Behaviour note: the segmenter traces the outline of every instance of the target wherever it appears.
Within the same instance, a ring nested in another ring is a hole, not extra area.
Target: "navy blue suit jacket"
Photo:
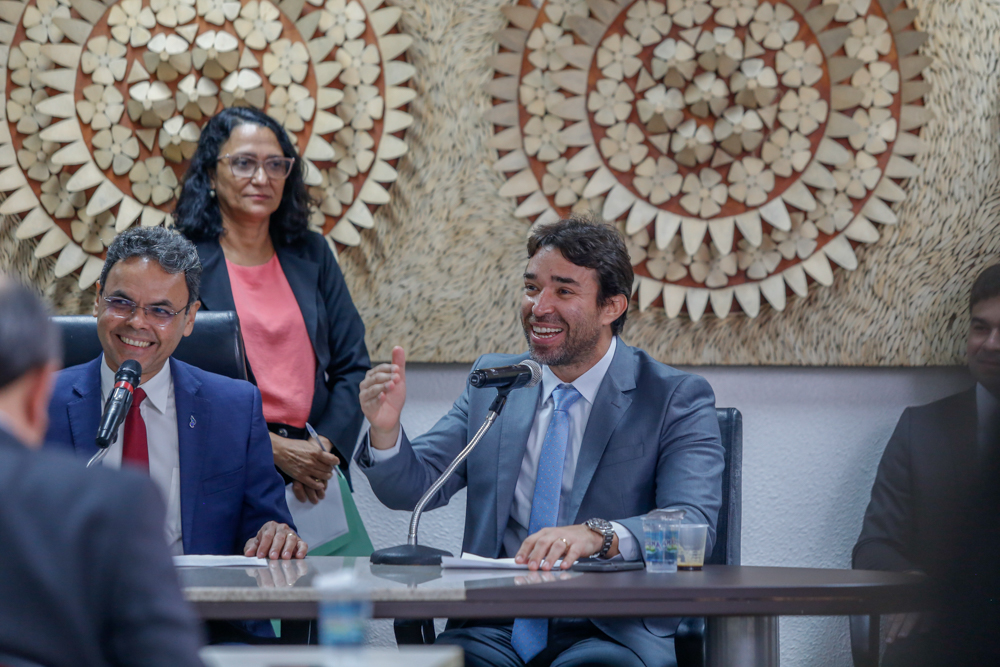
[[[619,340],[613,360],[597,393],[583,438],[567,513],[576,525],[594,517],[620,522],[642,542],[642,516],[655,508],[680,508],[686,510],[684,522],[709,524],[707,552],[711,553],[721,499],[724,459],[713,391],[703,378],[667,367],[640,349],[629,347]],[[513,391],[498,421],[435,497],[430,500],[427,509],[443,506],[461,487],[468,487],[463,551],[487,557],[504,556],[502,538],[509,519],[517,480],[541,390],[540,385]],[[450,411],[428,432],[410,442],[404,432],[400,454],[375,466],[366,461],[366,449],[360,448],[356,457],[378,498],[391,509],[409,510],[478,430],[497,391],[473,388],[468,384]],[[680,620],[667,618],[645,619],[594,619],[595,626],[635,652],[648,667],[659,667],[674,662],[671,638]],[[512,365],[529,356],[493,354],[480,357],[474,368]]]
[[[178,423],[181,508],[184,553],[189,554],[242,554],[246,541],[255,536],[262,525],[271,519],[294,527],[285,499],[284,485],[274,466],[270,440],[263,417],[260,393],[252,384],[204,371],[170,358]],[[50,423],[45,447],[74,450],[77,456],[88,460],[97,450],[95,438],[103,408],[101,401],[100,368],[103,357],[59,372],[49,408]]]

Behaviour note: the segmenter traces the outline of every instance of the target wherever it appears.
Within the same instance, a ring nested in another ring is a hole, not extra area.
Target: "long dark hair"
[[[302,161],[283,128],[272,118],[259,110],[243,107],[226,108],[211,119],[202,130],[196,152],[184,177],[182,189],[173,214],[175,227],[191,241],[216,240],[223,232],[222,218],[217,200],[211,196],[211,177],[215,172],[220,150],[236,127],[246,124],[257,125],[272,130],[285,156],[295,158],[293,169],[285,181],[280,205],[270,219],[269,232],[274,245],[293,245],[302,240],[308,231],[309,209],[314,203],[308,192],[304,180]]]

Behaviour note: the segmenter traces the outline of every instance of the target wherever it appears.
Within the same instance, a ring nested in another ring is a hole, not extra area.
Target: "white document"
[[[311,548],[320,546],[347,533],[349,529],[342,498],[338,474],[330,480],[325,498],[315,505],[308,501],[304,502],[298,501],[293,493],[291,484],[286,485],[286,501],[296,527],[298,536],[306,541]]]
[[[494,569],[517,570],[528,570],[528,564],[517,564],[514,558],[507,558],[493,559],[481,557],[476,555],[463,553],[460,558],[452,557],[442,557],[442,568],[469,569]],[[554,569],[559,567],[562,561],[559,559],[552,568]]]
[[[268,560],[254,557],[236,556],[208,555],[177,555],[172,557],[175,567],[268,567]]]

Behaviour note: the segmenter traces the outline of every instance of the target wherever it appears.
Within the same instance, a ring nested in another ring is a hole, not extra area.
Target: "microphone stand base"
[[[453,557],[451,553],[446,551],[422,545],[414,545],[406,544],[386,548],[375,551],[370,558],[370,563],[378,565],[425,565],[440,566],[442,557]]]

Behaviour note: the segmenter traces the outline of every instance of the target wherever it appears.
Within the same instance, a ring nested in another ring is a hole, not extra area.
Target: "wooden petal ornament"
[[[919,129],[933,118],[921,99],[930,87],[919,75],[932,61],[915,53],[926,37],[911,27],[917,12],[890,2],[779,0],[656,2],[648,0],[590,1],[569,12],[564,2],[520,0],[502,11],[510,25],[496,33],[495,78],[486,86],[496,103],[485,119],[494,126],[495,168],[507,178],[499,194],[513,198],[513,215],[536,223],[594,209],[625,232],[636,269],[639,310],[663,307],[670,319],[685,314],[696,323],[711,305],[717,319],[739,311],[752,318],[762,313],[762,302],[778,312],[786,310],[787,295],[806,296],[810,281],[827,287],[835,278],[834,268],[865,270],[854,247],[880,239],[875,225],[896,224],[894,208],[906,197],[901,182],[919,173],[908,158],[920,150]],[[676,238],[689,270],[669,271],[663,254]]]
[[[408,151],[403,135],[413,121],[406,109],[416,94],[408,84],[416,70],[404,60],[412,39],[397,29],[403,11],[378,0],[321,2],[252,0],[6,0],[0,3],[0,37],[6,117],[0,125],[0,214],[13,216],[19,239],[37,244],[37,257],[58,256],[54,271],[60,275],[80,270],[80,289],[89,288],[99,273],[100,257],[114,236],[132,225],[169,224],[180,181],[198,144],[203,125],[223,108],[244,104],[265,110],[287,129],[304,159],[306,183],[324,206],[310,222],[335,248],[359,243],[364,237],[356,228],[377,228],[376,209],[389,201],[397,172],[393,165]]]

